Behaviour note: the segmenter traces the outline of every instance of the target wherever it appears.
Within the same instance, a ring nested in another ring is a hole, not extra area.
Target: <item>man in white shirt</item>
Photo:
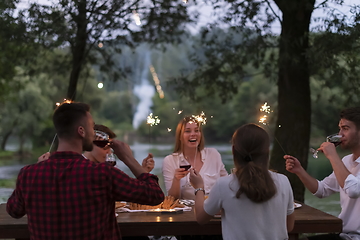
[[[335,239],[360,240],[360,219],[359,217],[360,209],[360,125],[360,106],[343,110],[340,115],[339,128],[339,135],[341,135],[341,148],[350,150],[352,154],[345,156],[342,160],[338,155],[334,144],[330,142],[323,142],[318,150],[323,152],[332,165],[333,171],[329,176],[320,181],[310,176],[304,169],[296,158],[289,155],[285,155],[287,171],[296,174],[300,179],[308,190],[316,196],[320,198],[326,197],[336,192],[340,192],[340,196],[341,212],[339,216],[343,221],[343,232],[340,234],[321,235],[309,237],[307,239],[324,239],[328,240]]]

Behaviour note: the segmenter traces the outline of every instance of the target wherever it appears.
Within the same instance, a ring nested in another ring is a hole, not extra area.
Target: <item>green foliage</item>
[[[8,158],[13,156],[13,152],[9,151],[0,151],[0,158]]]
[[[34,33],[37,37],[36,41],[45,47],[51,49],[59,47],[69,46],[71,57],[71,65],[69,65],[71,72],[67,95],[67,99],[75,99],[78,79],[81,72],[86,63],[96,64],[100,65],[99,70],[105,73],[111,79],[125,78],[126,69],[113,67],[117,65],[117,59],[113,58],[113,52],[119,53],[122,51],[121,47],[126,46],[134,47],[138,42],[150,42],[156,44],[160,42],[170,42],[178,40],[178,36],[184,32],[185,27],[184,23],[193,22],[196,18],[196,14],[190,16],[185,6],[178,4],[176,0],[147,2],[140,0],[108,0],[110,1],[84,0],[77,1],[71,0],[64,0],[56,2],[52,2],[51,5],[44,5],[33,2],[28,10],[28,15],[30,19],[28,22],[30,31]],[[133,17],[141,17],[141,26],[135,26],[133,22]]]

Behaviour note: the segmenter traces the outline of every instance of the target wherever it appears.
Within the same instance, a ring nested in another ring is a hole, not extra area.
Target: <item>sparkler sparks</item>
[[[151,112],[147,118],[147,125],[148,123],[150,127],[151,126],[158,125],[160,122],[160,118],[159,120],[158,116],[153,116],[153,112],[152,114]]]
[[[260,116],[259,123],[261,123],[265,125],[267,124],[266,120],[267,122],[267,115],[265,115],[261,117]]]
[[[263,106],[262,104],[260,111],[267,113],[270,113],[271,111],[270,106],[266,104],[268,103],[266,101]]]
[[[264,125],[269,125],[268,120],[268,116],[272,111],[270,107],[271,106],[266,103],[268,102],[265,102],[264,105],[261,106],[260,111],[260,112],[264,112],[265,114],[260,117],[259,122],[260,123],[262,123]],[[284,154],[286,154],[286,153],[284,149],[276,137],[274,135],[274,138],[279,145],[282,150],[283,150]],[[280,125],[277,127],[281,127],[281,125]]]
[[[57,106],[59,106],[64,103],[71,103],[74,101],[65,99],[64,100],[62,103],[57,102],[56,105]]]
[[[267,119],[268,121],[268,114],[272,113],[271,112],[271,109],[269,105],[268,106],[266,101],[264,104],[264,105],[261,106],[260,111],[265,113],[264,115],[260,117],[259,122],[260,123],[264,124],[262,125],[266,125],[268,124]]]
[[[193,118],[199,123],[203,125],[207,124],[206,123],[207,118],[206,117],[204,112],[202,111],[200,115],[192,115],[192,119]]]

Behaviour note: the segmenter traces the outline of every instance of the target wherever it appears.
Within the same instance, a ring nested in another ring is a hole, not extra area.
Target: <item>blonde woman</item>
[[[202,132],[201,125],[194,117],[186,117],[181,119],[177,126],[176,133],[175,147],[173,153],[165,157],[162,168],[167,194],[182,199],[195,199],[194,190],[189,181],[189,169],[185,166],[191,166],[191,168],[196,170],[204,179],[204,189],[206,193],[208,193],[218,178],[228,175],[223,163],[219,152],[213,148],[204,148],[204,137]]]

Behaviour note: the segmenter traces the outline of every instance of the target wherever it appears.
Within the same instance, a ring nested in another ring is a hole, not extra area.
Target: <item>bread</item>
[[[126,205],[126,202],[115,202],[115,209],[123,207]]]
[[[164,201],[158,205],[154,206],[146,205],[135,203],[129,203],[128,206],[130,210],[143,210],[156,209],[160,208],[161,209],[166,209],[181,208],[185,207],[184,205],[179,203],[179,199],[175,199],[175,197],[171,196],[166,196],[164,199]]]

